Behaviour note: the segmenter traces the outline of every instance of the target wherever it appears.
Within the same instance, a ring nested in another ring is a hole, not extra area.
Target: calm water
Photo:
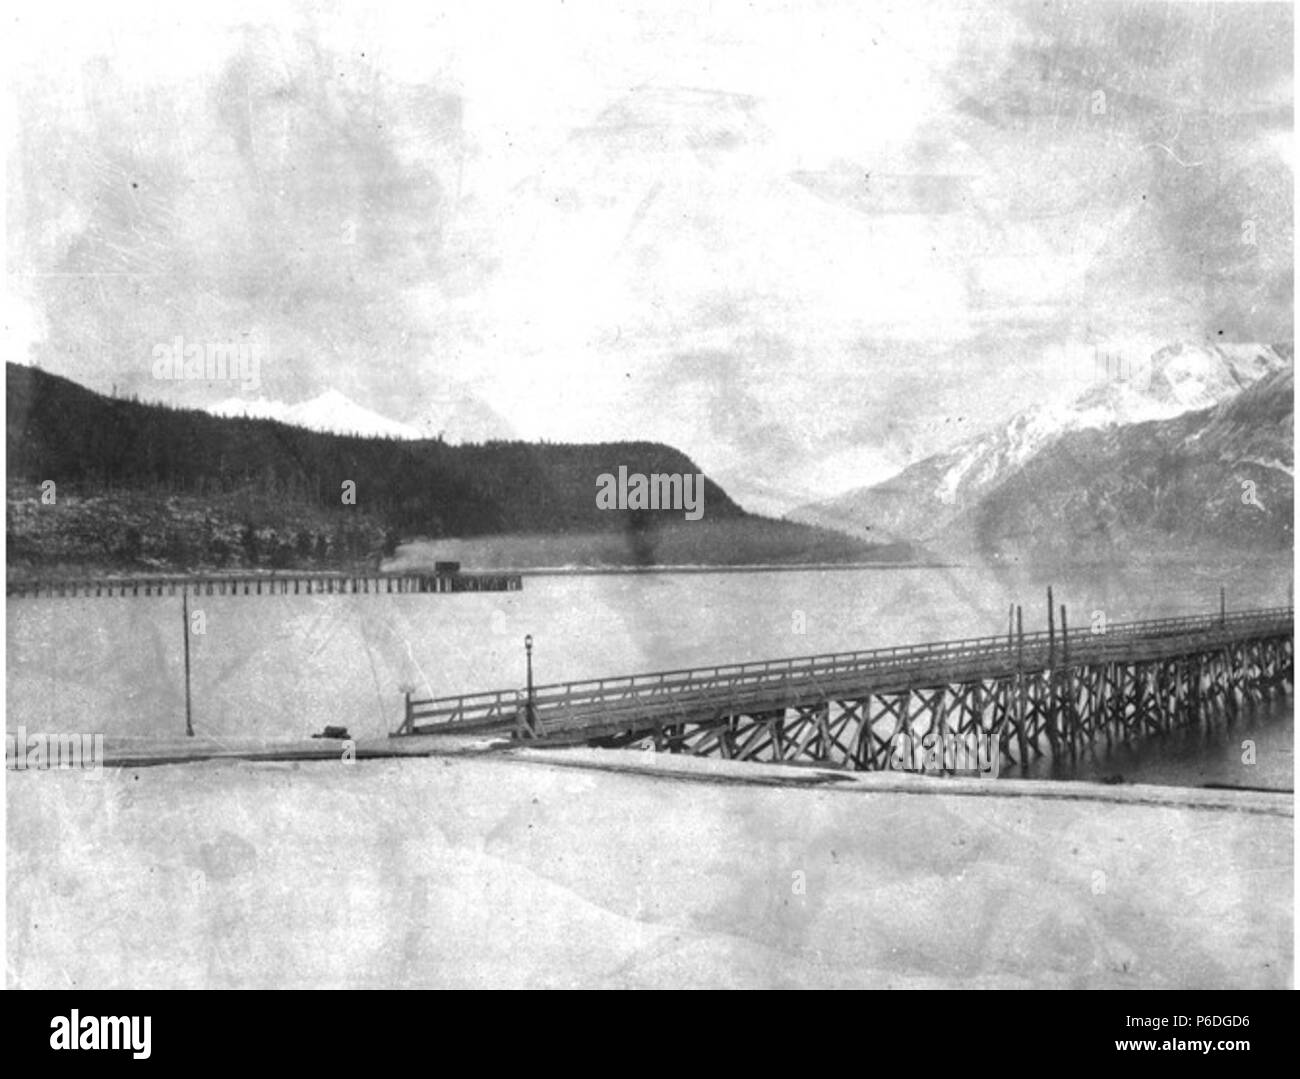
[[[1176,732],[1167,736],[1151,738],[1135,746],[1105,747],[1082,754],[1077,761],[1062,760],[1054,769],[1049,759],[1034,762],[1028,773],[1029,778],[1065,778],[1103,782],[1122,781],[1181,786],[1243,787],[1287,791],[1293,790],[1294,764],[1294,701],[1289,695],[1268,701],[1243,714],[1230,726],[1221,718],[1215,719],[1208,730]],[[1015,767],[1006,769],[1004,775],[1015,778],[1022,774]]]
[[[524,674],[523,636],[533,634],[536,678],[546,682],[1005,633],[1008,603],[1024,604],[1027,630],[1045,628],[1045,578],[1024,573],[964,568],[529,576],[516,594],[204,597],[191,603],[202,615],[204,633],[191,636],[194,725],[198,733],[216,736],[300,737],[338,723],[357,736],[382,735],[400,722],[403,687],[425,697],[522,686]],[[146,737],[184,733],[184,693],[180,598],[10,600],[7,604],[7,725],[47,731],[82,730]],[[1098,611],[1110,621],[1217,610],[1219,575],[1182,569],[1168,572],[1106,570],[1053,576],[1056,602],[1068,604],[1071,626],[1085,626]],[[1215,745],[1145,747],[1137,756],[1081,762],[1077,774],[1170,782],[1243,784],[1239,727]],[[1286,701],[1257,718],[1259,750],[1249,786],[1292,786],[1290,703]],[[1248,573],[1229,583],[1231,608],[1288,603],[1289,578],[1285,571]]]

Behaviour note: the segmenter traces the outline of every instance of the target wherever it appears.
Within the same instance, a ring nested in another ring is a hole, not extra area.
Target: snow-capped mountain
[[[1070,563],[1126,561],[1150,551],[1164,557],[1197,552],[1196,563],[1212,552],[1226,552],[1237,565],[1245,556],[1288,552],[1293,545],[1294,461],[1293,422],[1293,369],[1273,373],[1220,405],[1155,422],[1067,432],[949,522],[935,546],[993,565],[1025,558]]]
[[[890,480],[802,508],[789,515],[793,518],[879,539],[929,540],[942,535],[952,521],[1061,437],[1072,432],[1107,429],[1172,418],[1218,405],[1291,363],[1290,349],[1261,345],[1183,344],[1165,347],[1137,364],[1102,362],[1085,390],[1068,402],[1042,405],[1017,414],[1002,426],[986,432],[950,450],[915,463]]]
[[[406,439],[425,437],[415,428],[365,408],[336,390],[330,389],[316,397],[292,405],[277,400],[229,398],[209,406],[206,411],[217,416],[269,419],[291,425],[328,433]]]

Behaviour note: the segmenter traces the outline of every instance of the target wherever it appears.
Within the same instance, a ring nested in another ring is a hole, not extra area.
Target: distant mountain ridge
[[[788,518],[878,540],[916,541],[948,549],[954,542],[953,524],[976,509],[984,499],[1059,440],[1075,433],[1121,429],[1141,424],[1167,421],[1229,401],[1246,389],[1290,369],[1294,358],[1290,346],[1177,344],[1161,349],[1135,365],[1120,364],[1100,371],[1076,373],[1094,381],[1066,404],[1040,406],[1017,414],[1001,426],[977,435],[951,450],[913,464],[890,480],[801,508]]]

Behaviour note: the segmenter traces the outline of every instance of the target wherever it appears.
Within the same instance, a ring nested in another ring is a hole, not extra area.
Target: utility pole
[[[192,724],[191,699],[191,667],[189,637],[190,631],[188,613],[188,584],[183,584],[183,633],[184,651],[186,734],[190,737],[194,736]]]

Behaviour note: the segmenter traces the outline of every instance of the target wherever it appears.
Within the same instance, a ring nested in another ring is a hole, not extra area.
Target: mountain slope
[[[253,489],[279,499],[330,508],[341,505],[342,483],[355,483],[357,510],[379,514],[400,530],[432,535],[524,530],[618,529],[625,525],[626,512],[600,510],[595,502],[596,476],[627,464],[630,471],[693,474],[702,470],[673,448],[653,443],[561,444],[494,443],[454,447],[435,440],[410,441],[330,435],[263,419],[233,419],[104,397],[36,369],[8,365],[6,382],[8,467],[10,478],[210,494]],[[721,488],[705,478],[705,503],[709,517],[726,518],[746,515]]]
[[[1293,427],[1293,370],[1278,371],[1216,408],[1136,425],[1070,432],[1060,437],[947,524],[942,545],[946,550],[970,552],[991,563],[1026,557],[1082,561],[1123,559],[1141,551],[1234,551],[1239,553],[1289,550],[1293,544],[1294,458]]]
[[[977,436],[950,451],[917,462],[890,480],[802,508],[789,515],[791,519],[874,537],[941,542],[954,522],[1053,443],[1071,432],[1099,431],[1164,420],[1219,404],[1271,375],[1289,368],[1290,352],[1286,347],[1229,345],[1219,346],[1181,344],[1162,349],[1140,364],[1120,365],[1089,373],[1093,383],[1067,404],[1041,406],[1018,414],[1001,427]]]

